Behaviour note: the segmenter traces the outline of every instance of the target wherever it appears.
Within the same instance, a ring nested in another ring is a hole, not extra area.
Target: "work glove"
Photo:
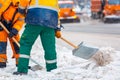
[[[14,28],[13,27],[10,31],[9,35],[8,33],[9,38],[11,38],[17,35],[18,34],[18,30]]]
[[[62,37],[61,36],[61,31],[60,30],[56,30],[55,32],[55,36],[58,38]]]
[[[64,27],[60,24],[57,28],[56,30],[55,28],[55,36],[58,38],[62,37],[61,36],[61,28]]]

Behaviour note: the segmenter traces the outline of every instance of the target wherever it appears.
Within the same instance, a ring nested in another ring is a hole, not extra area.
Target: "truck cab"
[[[68,0],[64,1],[58,1],[59,5],[59,18],[61,22],[61,23],[72,22],[80,22],[80,18],[75,11],[75,5],[74,1]]]
[[[106,3],[105,7],[104,5],[103,16],[103,20],[104,22],[109,20],[112,21],[119,21],[120,19],[120,0],[107,0]]]
[[[90,16],[94,19],[100,19],[104,22],[112,22],[119,21],[120,19],[120,0],[91,0],[91,10],[92,14],[91,12],[92,16]]]

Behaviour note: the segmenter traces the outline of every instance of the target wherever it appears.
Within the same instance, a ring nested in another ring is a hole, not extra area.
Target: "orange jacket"
[[[24,23],[24,15],[23,15],[20,13],[19,13],[17,9],[18,9],[18,6],[13,5],[12,0],[5,0],[4,4],[3,2],[1,9],[0,7],[0,13],[2,20],[4,20],[8,22],[11,22],[12,21],[13,26],[11,26],[19,31],[22,27]]]

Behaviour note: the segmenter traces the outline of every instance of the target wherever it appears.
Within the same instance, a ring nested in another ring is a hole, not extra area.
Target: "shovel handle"
[[[61,39],[70,45],[75,48],[77,48],[79,47],[75,45],[69,41],[62,37],[59,38]]]
[[[9,34],[10,33],[4,25],[0,22],[1,27]],[[19,48],[20,46],[20,45],[17,40],[13,37],[12,36],[12,40],[18,45]]]

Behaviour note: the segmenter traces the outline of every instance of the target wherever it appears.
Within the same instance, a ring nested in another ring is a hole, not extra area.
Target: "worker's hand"
[[[57,27],[57,29],[55,29],[55,36],[58,38],[62,37],[61,36],[61,28],[63,28],[63,27],[60,23]]]
[[[8,35],[10,39],[11,38],[17,35],[18,34],[18,30],[14,28],[12,28],[12,29]]]
[[[60,30],[56,30],[55,32],[55,36],[58,38],[62,37],[61,36],[61,31]]]

